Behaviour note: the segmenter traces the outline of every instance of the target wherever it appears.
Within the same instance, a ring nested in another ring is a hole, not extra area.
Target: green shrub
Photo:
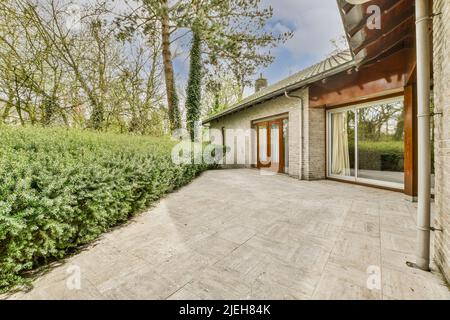
[[[358,146],[359,154],[358,152],[359,167],[360,169],[371,170],[394,171],[402,172],[404,169],[404,141],[358,141]],[[350,143],[350,158],[351,166],[354,167],[354,145]]]
[[[171,150],[175,143],[166,138],[134,137],[134,136],[59,129],[18,128],[0,127],[0,291],[8,289],[15,285],[26,283],[25,272],[49,261],[61,258],[76,247],[90,242],[113,226],[125,221],[138,211],[146,207],[166,193],[189,182],[201,171],[207,169],[207,165],[175,165],[171,160]]]

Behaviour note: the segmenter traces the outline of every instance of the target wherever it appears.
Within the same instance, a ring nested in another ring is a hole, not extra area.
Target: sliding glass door
[[[387,100],[355,106],[330,110],[328,114],[328,176],[335,178],[396,188],[403,188],[404,182],[404,107],[402,98],[396,98]]]

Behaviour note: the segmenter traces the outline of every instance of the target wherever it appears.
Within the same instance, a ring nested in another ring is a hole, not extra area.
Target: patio
[[[238,169],[209,171],[187,186],[163,199],[152,209],[104,236],[87,249],[56,266],[35,281],[33,291],[14,293],[10,299],[450,299],[450,293],[436,270],[429,273],[410,268],[405,265],[406,260],[414,261],[416,205],[404,200],[404,194],[330,181],[304,182],[282,175],[265,175],[256,170]],[[73,278],[79,272],[81,282],[79,289],[73,287]]]

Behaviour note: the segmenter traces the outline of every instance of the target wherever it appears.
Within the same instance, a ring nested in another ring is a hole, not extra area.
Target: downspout
[[[303,97],[299,96],[289,95],[287,91],[285,89],[285,94],[286,98],[291,99],[299,99],[301,104],[301,109],[300,107],[301,112],[300,125],[300,150],[299,169],[299,180],[302,180],[303,176],[303,164],[304,144],[304,102]],[[302,90],[306,87],[304,87],[300,89]]]
[[[431,165],[430,126],[430,106],[431,62],[431,41],[429,31],[431,16],[431,10],[429,0],[416,0],[416,36],[417,58],[417,81],[418,123],[418,200],[417,223],[416,262],[415,266],[420,269],[429,271],[430,255],[430,202],[431,194],[430,187]]]

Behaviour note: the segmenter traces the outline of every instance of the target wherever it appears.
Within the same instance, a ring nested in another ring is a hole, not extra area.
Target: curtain
[[[342,112],[340,113],[336,113],[332,115],[332,124],[333,128],[332,137],[332,174],[350,176],[350,165],[348,141],[347,118],[347,112]]]

